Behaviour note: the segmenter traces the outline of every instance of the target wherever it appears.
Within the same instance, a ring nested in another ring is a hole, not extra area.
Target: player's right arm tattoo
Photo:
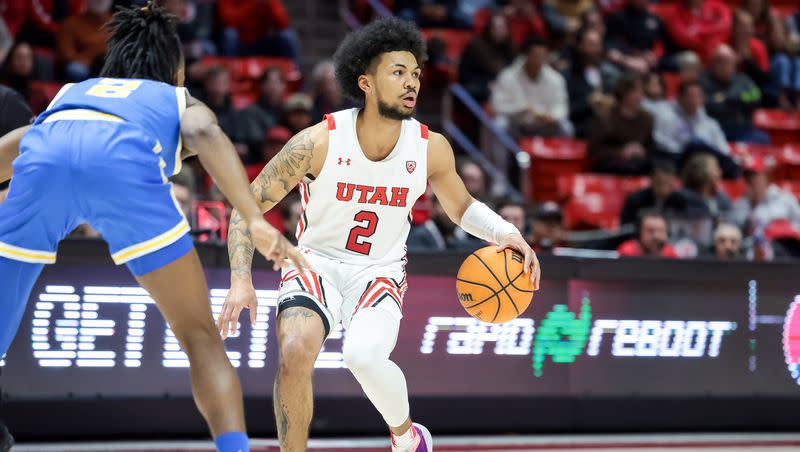
[[[315,144],[312,138],[312,129],[307,129],[294,136],[270,162],[268,162],[256,179],[251,185],[251,189],[263,212],[267,211],[284,198],[289,191],[310,171]],[[247,224],[235,209],[231,216],[228,239],[228,247],[231,271],[234,276],[248,276],[251,271],[254,248]]]

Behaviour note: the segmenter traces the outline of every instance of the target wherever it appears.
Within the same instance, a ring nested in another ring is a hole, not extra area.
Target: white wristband
[[[515,226],[505,220],[483,203],[476,200],[467,208],[461,219],[460,226],[463,230],[472,235],[495,244],[499,244],[506,235],[519,232]]]

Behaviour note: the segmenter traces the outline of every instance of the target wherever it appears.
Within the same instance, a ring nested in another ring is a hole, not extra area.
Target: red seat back
[[[538,201],[558,200],[558,176],[582,172],[586,166],[586,143],[583,141],[565,138],[550,138],[531,137],[520,140],[520,147],[531,156],[531,166],[528,174],[534,197]]]

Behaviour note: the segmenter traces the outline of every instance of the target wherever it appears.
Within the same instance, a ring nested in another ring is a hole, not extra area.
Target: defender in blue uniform
[[[195,154],[236,208],[243,213],[256,248],[278,265],[289,259],[304,267],[306,261],[278,232],[263,220],[235,151],[209,109],[189,96],[183,86],[184,72],[180,41],[175,32],[175,19],[150,2],[146,7],[120,10],[111,21],[112,33],[102,77],[63,87],[48,108],[31,127],[18,129],[0,139],[0,182],[13,176],[7,200],[0,205],[0,357],[5,353],[17,329],[33,285],[44,265],[55,262],[58,242],[81,223],[88,222],[104,236],[116,264],[126,264],[137,280],[151,294],[189,357],[195,402],[207,421],[220,451],[248,451],[239,381],[229,361],[213,321],[203,271],[188,234],[190,227],[173,195],[168,178],[180,171],[182,157]]]

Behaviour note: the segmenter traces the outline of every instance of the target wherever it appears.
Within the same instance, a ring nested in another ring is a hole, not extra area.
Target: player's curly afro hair
[[[374,21],[346,36],[334,55],[335,75],[337,80],[346,96],[357,101],[363,101],[365,96],[363,91],[358,87],[358,78],[369,70],[377,57],[384,53],[395,51],[407,51],[413,54],[421,66],[427,58],[425,42],[420,32],[414,24],[397,18],[386,18]]]

